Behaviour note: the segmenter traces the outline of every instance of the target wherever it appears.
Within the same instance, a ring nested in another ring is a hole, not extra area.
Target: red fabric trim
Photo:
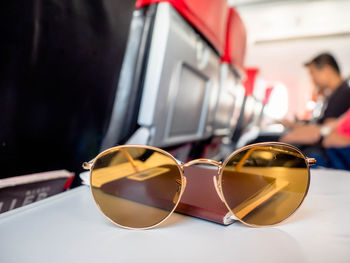
[[[222,62],[225,62],[231,64],[230,45],[231,25],[232,27],[232,17],[233,15],[232,8],[230,8],[227,21],[227,25],[225,41],[225,51],[224,55],[221,59]]]
[[[255,84],[256,77],[259,71],[259,69],[257,68],[248,68],[245,70],[246,74],[246,78],[243,84],[245,88],[245,96],[253,95],[254,88]]]
[[[338,124],[336,128],[336,132],[344,136],[349,139],[350,139],[350,108],[341,119]]]
[[[225,44],[225,39],[226,25],[228,12],[226,0],[214,0],[216,1],[208,0],[207,1],[201,0],[136,0],[136,8],[144,7],[145,6],[162,2],[167,2],[173,6],[182,16],[210,42],[221,56],[224,52]]]
[[[270,86],[266,88],[265,92],[264,101],[263,99],[263,103],[265,106],[268,102],[272,92],[274,88],[273,86]]]
[[[244,72],[244,62],[246,50],[246,31],[243,22],[240,17],[238,13],[234,8],[230,8],[229,11],[227,25],[225,45],[225,51],[224,55],[221,59],[222,62],[226,62],[230,64],[239,70]]]
[[[71,185],[75,175],[73,174],[72,176],[68,177],[63,188],[63,190],[65,190],[69,189]]]

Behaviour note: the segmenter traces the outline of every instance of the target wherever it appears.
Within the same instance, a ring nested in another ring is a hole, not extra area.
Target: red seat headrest
[[[138,8],[152,4],[163,2],[167,2],[173,6],[193,27],[201,33],[216,50],[221,57],[224,53],[225,45],[225,36],[226,32],[228,11],[227,4],[226,0],[154,0],[136,0],[136,7]]]
[[[246,48],[246,32],[245,27],[238,13],[234,8],[230,8],[229,11],[227,23],[226,39],[225,44],[225,52],[222,58],[222,62],[227,62],[240,71],[244,71],[244,63]]]

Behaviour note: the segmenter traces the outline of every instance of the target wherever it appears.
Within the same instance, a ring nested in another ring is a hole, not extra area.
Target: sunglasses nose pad
[[[182,177],[184,178],[183,182],[179,179],[176,180],[177,186],[178,188],[175,195],[173,199],[173,203],[176,204],[179,198],[181,198],[182,195],[186,186],[186,177]]]
[[[216,191],[222,202],[224,202],[224,199],[222,194],[221,185],[219,184],[216,176],[213,176],[213,181]]]

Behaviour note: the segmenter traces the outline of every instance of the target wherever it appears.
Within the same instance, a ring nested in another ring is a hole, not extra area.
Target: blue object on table
[[[326,150],[330,167],[337,169],[350,170],[350,147],[345,147],[343,148],[330,148]]]

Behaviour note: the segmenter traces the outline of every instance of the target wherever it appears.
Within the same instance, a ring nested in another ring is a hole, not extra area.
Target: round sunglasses
[[[103,151],[92,160],[83,164],[83,168],[90,170],[90,187],[93,198],[99,208],[106,217],[118,226],[131,229],[146,229],[154,227],[165,221],[175,210],[186,187],[186,176],[183,171],[185,167],[198,164],[217,166],[217,174],[213,176],[213,183],[218,195],[227,208],[238,220],[246,225],[259,227],[278,224],[286,219],[295,212],[302,203],[308,191],[310,180],[309,165],[316,163],[315,159],[306,157],[299,149],[291,145],[283,143],[268,142],[249,145],[235,151],[222,162],[206,159],[198,159],[185,163],[179,161],[166,151],[151,146],[137,145],[121,145]]]

